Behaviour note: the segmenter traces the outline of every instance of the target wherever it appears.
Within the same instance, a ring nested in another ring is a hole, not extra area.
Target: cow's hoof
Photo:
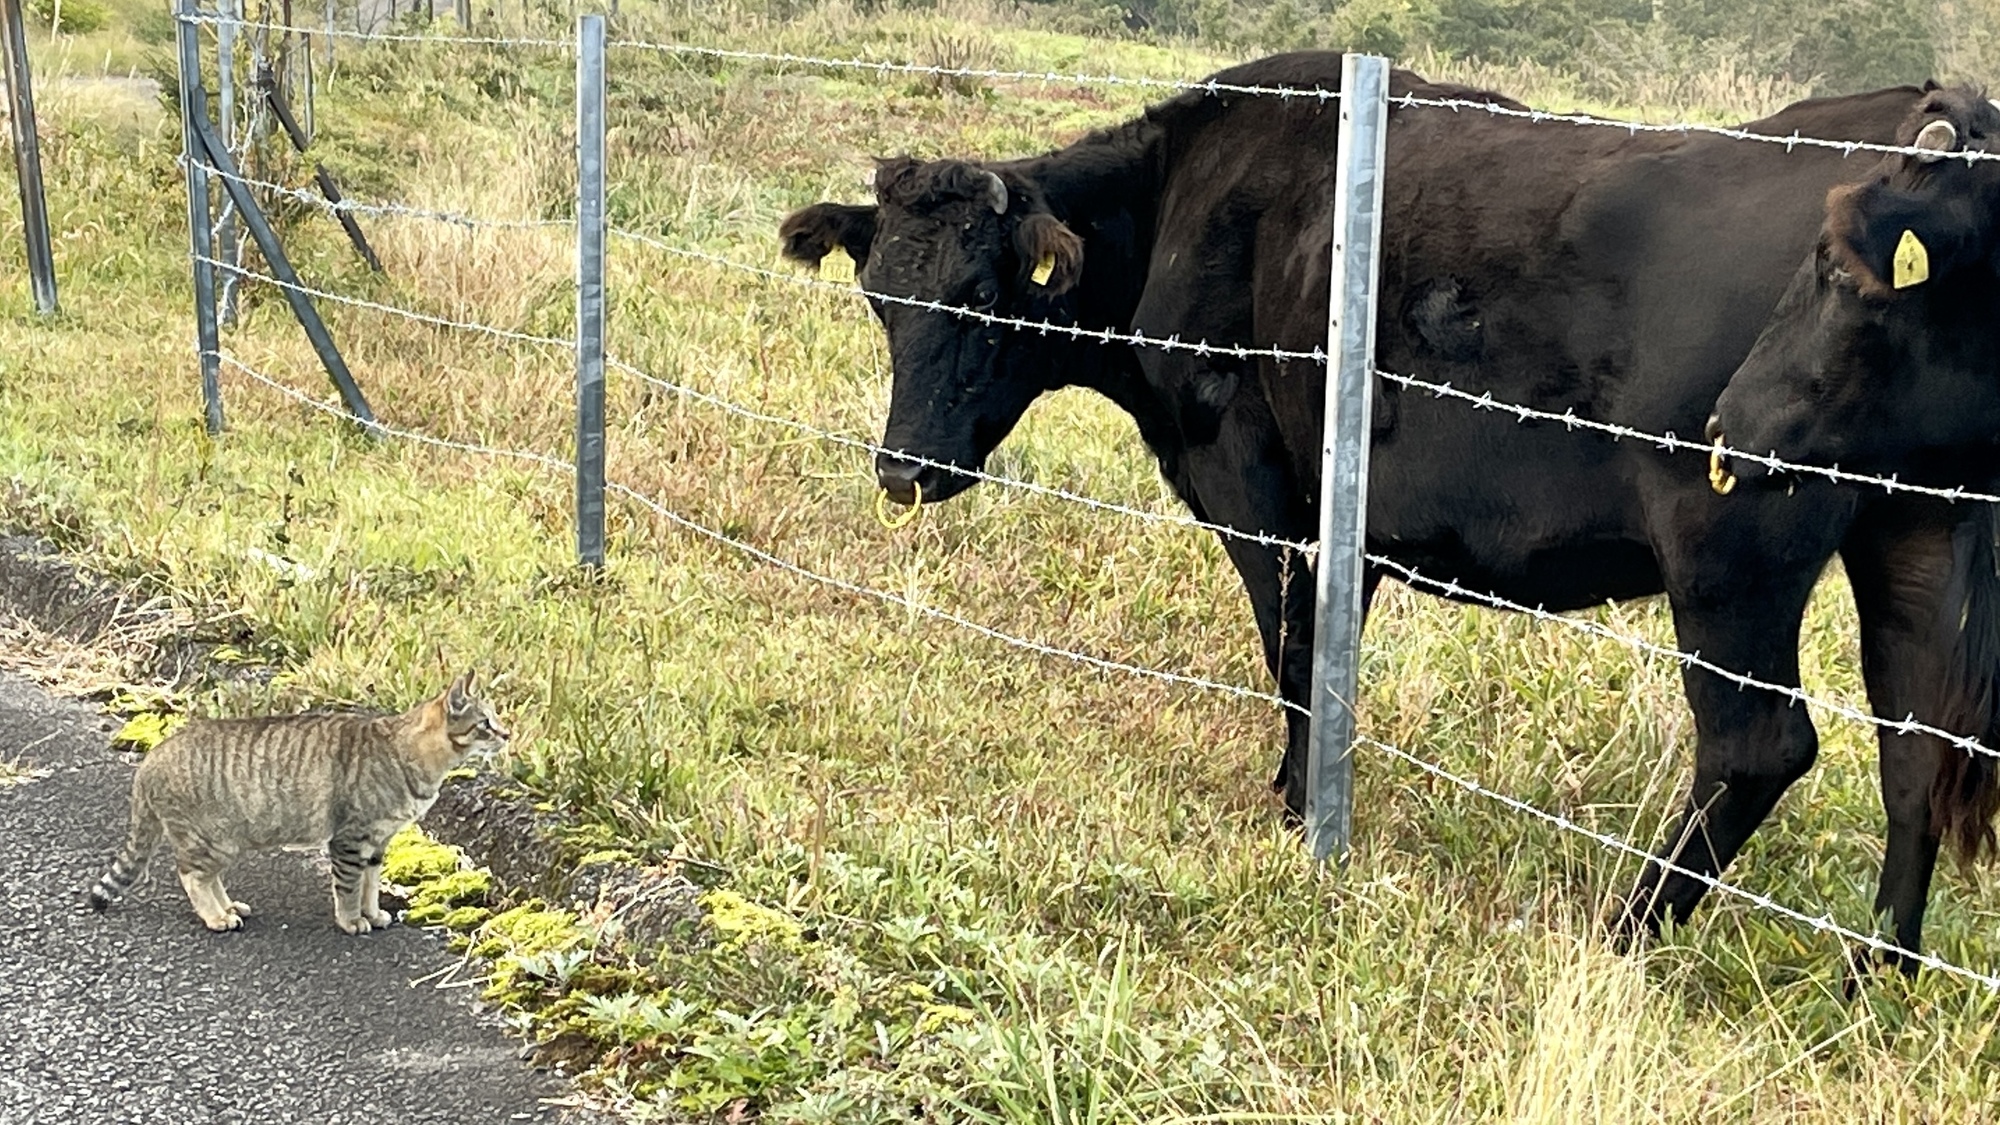
[[[1850,1002],[1857,998],[1865,984],[1892,969],[1899,971],[1906,978],[1915,978],[1919,966],[1918,962],[1904,954],[1877,949],[1857,943],[1851,943],[1847,949],[1842,984],[1843,997]]]
[[[1622,956],[1647,949],[1657,938],[1659,930],[1658,921],[1645,907],[1644,896],[1636,896],[1613,902],[1605,922],[1607,941],[1613,951]]]

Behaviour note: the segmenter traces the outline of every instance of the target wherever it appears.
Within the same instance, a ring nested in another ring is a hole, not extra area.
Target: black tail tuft
[[[2000,511],[1988,505],[1986,517],[1967,521],[1953,537],[1954,595],[1946,600],[1946,612],[1958,617],[1944,624],[1958,639],[1944,692],[1943,725],[1947,730],[1974,738],[1980,745],[2000,752],[2000,548]],[[1968,863],[1999,851],[1993,821],[2000,809],[2000,761],[1992,754],[1947,747],[1930,791],[1933,820],[1942,838]]]

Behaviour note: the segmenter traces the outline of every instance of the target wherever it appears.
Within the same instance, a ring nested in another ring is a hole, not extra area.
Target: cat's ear
[[[474,673],[469,669],[450,684],[446,697],[447,709],[454,713],[466,711],[470,705],[473,688]]]

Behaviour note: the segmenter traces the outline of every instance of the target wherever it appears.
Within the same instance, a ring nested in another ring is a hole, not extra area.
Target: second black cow
[[[789,256],[813,263],[838,245],[851,255],[888,336],[895,378],[884,442],[878,481],[900,503],[953,496],[1041,393],[1067,384],[1097,388],[1131,413],[1171,484],[1199,519],[1296,541],[1315,535],[1324,365],[1105,344],[1014,327],[996,317],[1307,352],[1325,339],[1335,103],[1194,90],[1048,155],[999,163],[882,161],[870,205],[818,204],[789,216],[781,232]],[[1872,159],[1701,135],[1638,134],[1407,104],[1391,111],[1377,356],[1380,367],[1553,412],[1693,438],[1810,244],[1828,188],[1867,175]],[[1864,669],[1873,710],[1985,738],[1993,731],[2000,608],[1986,510],[1799,479],[1791,490],[1712,491],[1706,457],[1490,412],[1378,381],[1366,536],[1371,553],[1439,581],[1558,611],[1666,592],[1682,649],[1768,683],[1798,685],[1798,639],[1807,598],[1828,561],[1841,557],[1860,608]],[[1812,721],[1787,699],[1690,667],[1684,677],[1699,741],[1683,822],[1660,853],[1700,875],[1719,873],[1818,753]],[[1987,841],[1995,794],[1992,765],[1930,736],[1884,732],[1880,752],[1889,841],[1877,904],[1904,950],[1916,951],[1940,840]],[[1289,552],[1224,538],[1254,604],[1269,663],[1288,701],[1309,699],[1312,587]],[[1757,132],[1889,143],[1928,95],[1911,87],[1802,103],[1748,127]],[[1629,931],[1688,916],[1708,887],[1700,879],[1650,866],[1619,920]],[[1338,54],[1298,52],[1218,73],[1221,84],[1334,88],[1341,72]],[[1294,713],[1277,784],[1294,812],[1302,808],[1305,722]],[[1391,95],[1514,103],[1395,72]]]

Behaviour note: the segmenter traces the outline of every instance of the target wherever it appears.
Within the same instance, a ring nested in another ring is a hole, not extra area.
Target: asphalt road
[[[0,785],[0,1125],[235,1122],[398,1123],[574,1122],[585,1119],[545,1103],[568,1093],[564,1084],[519,1062],[519,1045],[471,1005],[471,990],[415,983],[456,961],[428,934],[400,926],[355,938],[335,929],[327,880],[310,856],[280,852],[246,862],[229,887],[255,910],[241,931],[217,936],[204,929],[187,903],[167,852],[155,858],[150,879],[101,916],[82,907],[82,892],[102,872],[125,833],[132,766],[108,748],[108,720],[90,708],[51,698],[18,678],[0,675],[0,759],[48,772],[30,783]]]

